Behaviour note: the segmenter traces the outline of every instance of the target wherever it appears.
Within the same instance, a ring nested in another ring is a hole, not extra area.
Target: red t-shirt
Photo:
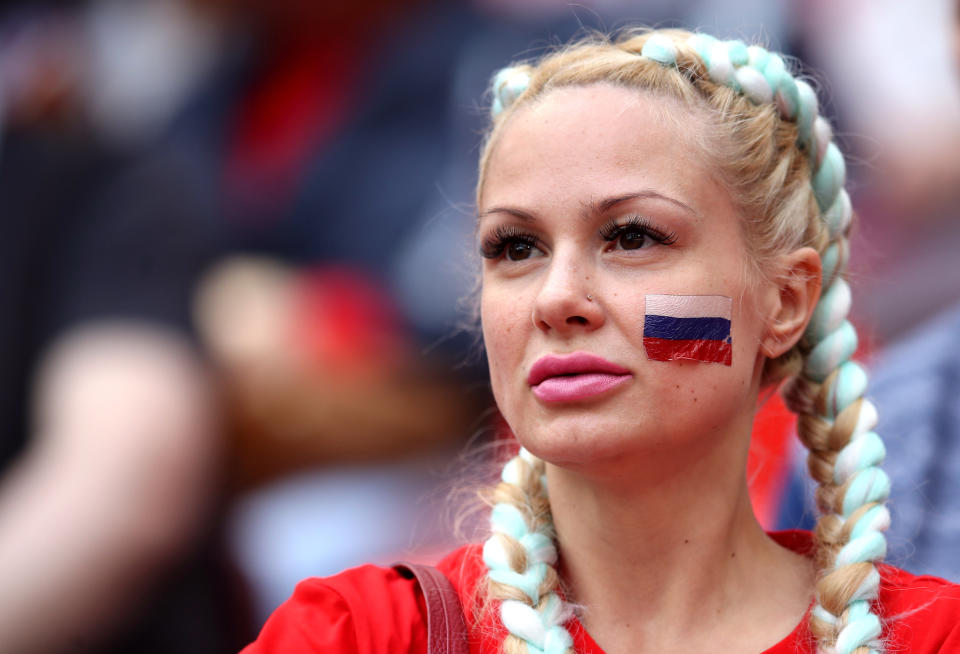
[[[426,653],[425,605],[414,580],[405,579],[392,569],[367,565],[324,579],[309,579],[299,583],[291,598],[277,609],[267,622],[257,640],[240,654],[367,654]],[[886,651],[916,654],[960,652],[960,587],[937,577],[914,575],[890,566],[881,565],[882,580],[878,604],[885,620]],[[485,573],[480,546],[471,545],[456,550],[437,566],[450,580],[459,593],[463,607],[473,606],[475,589]],[[815,648],[806,617],[792,632],[763,654],[814,654]],[[498,654],[506,632],[494,617],[471,634],[471,654]],[[780,544],[799,553],[808,554],[813,547],[809,532],[788,531],[771,534]],[[568,625],[573,636],[575,651],[581,654],[605,654],[577,621]]]

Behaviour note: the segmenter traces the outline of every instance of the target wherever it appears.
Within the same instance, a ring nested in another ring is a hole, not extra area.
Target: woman
[[[457,550],[438,566],[457,589],[471,632],[471,652],[783,652],[960,651],[960,588],[936,578],[916,577],[880,563],[885,551],[887,478],[877,466],[884,456],[872,405],[862,399],[867,375],[850,360],[857,336],[847,320],[850,292],[843,278],[851,211],[844,184],[844,162],[809,85],[792,77],[780,57],[759,48],[679,31],[631,33],[614,44],[588,39],[541,61],[500,71],[493,84],[493,122],[479,166],[477,235],[483,261],[481,316],[495,399],[523,449],[504,467],[501,483],[492,491],[492,534],[485,544]],[[250,651],[425,652],[425,607],[414,583],[396,572],[367,566],[327,580],[306,581],[269,622]],[[822,516],[815,536],[799,532],[765,535],[753,515],[746,488],[745,462],[753,415],[761,390],[790,377],[784,391],[810,455]]]

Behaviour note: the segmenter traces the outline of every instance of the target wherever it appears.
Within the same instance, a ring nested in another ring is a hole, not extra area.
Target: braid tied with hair
[[[571,650],[573,641],[563,624],[572,618],[573,614],[556,592],[559,582],[555,567],[557,556],[547,496],[544,463],[522,448],[519,454],[506,463],[501,475],[501,482],[493,491],[494,504],[491,515],[492,534],[483,546],[483,559],[488,567],[488,593],[490,598],[501,600],[500,618],[510,632],[503,650],[509,654],[521,654],[525,650],[531,654],[562,654]]]

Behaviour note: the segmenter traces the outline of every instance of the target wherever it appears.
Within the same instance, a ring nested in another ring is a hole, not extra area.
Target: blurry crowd
[[[860,225],[854,244],[855,314],[868,362],[960,300],[956,253],[960,247],[960,67],[957,5],[935,0],[907,9],[903,3],[608,0],[571,4],[549,0],[361,0],[351,3],[304,0],[88,0],[84,2],[5,2],[0,5],[0,588],[0,652],[237,652],[302,577],[327,574],[364,561],[431,560],[451,544],[447,486],[465,444],[480,445],[498,431],[471,311],[475,282],[472,203],[486,85],[495,68],[590,30],[640,23],[697,27],[723,37],[754,37],[814,64],[831,83],[832,113],[847,152]],[[758,514],[770,528],[813,523],[801,493],[790,417],[774,404],[760,414],[752,471]],[[930,508],[935,490],[916,469],[908,502]],[[895,546],[926,533],[913,509]],[[912,568],[905,546],[896,562]],[[928,523],[944,529],[933,508]]]

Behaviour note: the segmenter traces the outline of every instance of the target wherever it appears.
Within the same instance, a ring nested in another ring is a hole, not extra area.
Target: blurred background
[[[303,577],[327,575],[363,562],[432,561],[456,543],[450,519],[461,507],[447,495],[473,473],[458,455],[465,446],[480,447],[504,431],[492,410],[481,348],[468,324],[476,270],[472,243],[475,166],[486,115],[484,92],[493,70],[592,29],[610,30],[628,24],[694,27],[728,38],[759,40],[812,64],[850,165],[850,185],[861,223],[853,244],[854,311],[864,360],[871,361],[960,302],[960,155],[960,87],[957,3],[876,1],[556,0],[357,0],[89,0],[0,3],[0,577],[0,651],[13,653],[98,652],[235,652],[254,637],[265,619]],[[791,417],[775,397],[760,410],[749,467],[755,507],[769,529],[812,524]],[[910,496],[900,504],[909,532],[891,534],[892,559],[922,566],[923,517],[943,526],[929,469],[902,470]],[[912,452],[918,443],[886,434],[890,447]]]

